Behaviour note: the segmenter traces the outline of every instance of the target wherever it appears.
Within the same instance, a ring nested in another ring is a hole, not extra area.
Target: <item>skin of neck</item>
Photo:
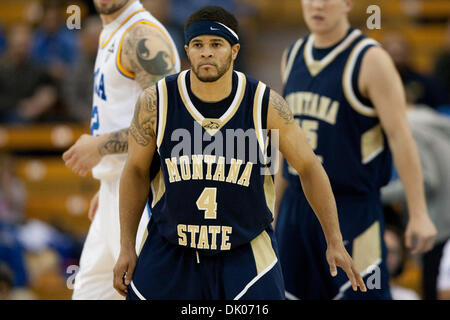
[[[190,77],[191,89],[194,95],[201,100],[207,102],[217,102],[223,100],[231,94],[232,88],[233,62],[226,73],[222,77],[217,80],[213,82],[204,82],[197,78],[194,72],[190,71]]]
[[[111,14],[106,15],[104,14],[100,14],[100,17],[102,21],[103,26],[104,26],[112,22],[125,11],[126,11],[129,6],[133,4],[137,0],[130,0],[129,2],[120,9],[117,11]]]
[[[333,46],[345,37],[350,27],[350,24],[347,17],[341,19],[335,27],[331,28],[325,32],[317,33],[313,33],[315,37],[314,42],[314,48],[327,48]]]

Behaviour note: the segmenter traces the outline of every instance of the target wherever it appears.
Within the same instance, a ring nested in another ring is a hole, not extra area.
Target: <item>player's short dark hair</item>
[[[201,8],[192,14],[191,14],[186,23],[184,28],[185,32],[189,26],[197,22],[204,21],[213,21],[221,23],[233,30],[237,35],[238,33],[239,25],[237,20],[234,15],[229,12],[223,8],[218,6],[206,6]]]

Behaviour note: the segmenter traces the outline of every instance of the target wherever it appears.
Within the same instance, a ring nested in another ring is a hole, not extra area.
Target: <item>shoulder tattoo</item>
[[[271,89],[270,94],[270,99],[269,104],[277,111],[279,116],[284,120],[286,124],[292,123],[294,120],[294,118],[289,106],[285,100],[277,93]]]
[[[171,44],[167,38],[157,29],[148,25],[142,23],[137,25],[128,32],[124,40],[124,54],[141,87],[145,88],[149,87],[165,76],[175,72],[173,60],[173,52]]]

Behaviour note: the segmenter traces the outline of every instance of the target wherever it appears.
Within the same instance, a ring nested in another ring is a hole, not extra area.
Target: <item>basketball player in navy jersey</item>
[[[128,158],[121,178],[120,195],[121,253],[114,269],[114,287],[129,299],[285,299],[282,273],[278,259],[277,246],[271,226],[274,206],[274,189],[272,176],[262,174],[267,168],[265,151],[270,139],[267,131],[278,132],[280,150],[300,174],[306,194],[322,225],[328,245],[325,255],[333,275],[339,266],[345,271],[355,290],[366,290],[342,242],[334,199],[327,177],[283,98],[260,82],[232,69],[240,48],[236,18],[222,8],[209,5],[190,15],[185,28],[185,49],[191,65],[190,69],[159,81],[157,85],[145,90],[138,100],[130,130]],[[137,226],[150,189],[153,195],[152,212],[147,240],[138,258],[134,249]],[[148,167],[155,157],[160,157],[161,171],[150,184]],[[229,134],[237,131],[246,134],[239,145],[234,145],[234,138],[243,136]],[[219,148],[230,144],[235,146],[226,151]],[[245,152],[234,152],[241,147]]]
[[[287,50],[282,62],[283,94],[296,120],[305,132],[311,146],[329,176],[336,200],[340,225],[346,249],[351,255],[358,270],[371,284],[367,293],[349,291],[350,283],[342,276],[330,277],[326,260],[322,256],[326,248],[326,242],[319,225],[307,200],[308,194],[298,180],[298,175],[290,160],[284,161],[283,174],[278,173],[276,185],[279,213],[276,222],[276,231],[288,299],[390,299],[386,261],[386,250],[383,240],[383,216],[379,188],[389,181],[391,169],[391,153],[406,191],[409,213],[409,220],[405,234],[406,244],[415,253],[425,252],[433,246],[436,230],[428,216],[418,153],[406,120],[404,91],[400,79],[390,58],[377,42],[364,36],[360,31],[351,27],[347,17],[352,5],[352,0],[302,0],[303,15],[311,34],[297,41]]]

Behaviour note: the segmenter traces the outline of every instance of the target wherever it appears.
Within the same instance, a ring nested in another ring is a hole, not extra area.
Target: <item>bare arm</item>
[[[361,290],[366,291],[365,286],[359,273],[355,268],[352,261],[343,244],[339,224],[336,205],[334,197],[328,177],[320,162],[311,148],[305,136],[297,123],[294,119],[289,107],[284,99],[272,90],[270,96],[268,116],[268,130],[279,130],[279,147],[281,152],[288,162],[296,169],[299,174],[303,190],[308,201],[315,213],[323,229],[328,247],[327,252],[327,260],[330,266],[330,272],[334,277],[337,273],[336,266],[341,267],[347,274],[352,284],[353,289],[357,291],[357,286],[360,286]]]
[[[151,86],[164,77],[175,72],[175,56],[178,52],[173,52],[171,44],[164,34],[157,28],[144,23],[138,23],[125,34],[122,44],[122,49],[120,58],[121,64],[125,71],[134,77],[141,87],[145,89]],[[96,137],[85,134],[68,150],[62,155],[66,165],[75,173],[84,176],[106,155],[125,153],[128,151],[128,128],[124,128],[110,133],[101,135]]]
[[[123,48],[120,59],[124,68],[135,77],[136,80],[143,89],[153,85],[162,78],[176,72],[175,67],[175,57],[178,53],[173,51],[170,41],[160,30],[153,26],[143,23],[139,23],[132,28],[125,36],[123,42]]]
[[[287,180],[283,176],[283,161],[284,159],[281,152],[278,157],[279,161],[278,163],[279,167],[275,175],[275,195],[276,193],[275,208],[273,226],[276,227],[276,223],[281,202],[285,192],[288,185]],[[280,71],[281,75],[281,79],[283,80],[286,67],[288,50],[286,49],[283,53],[281,61]]]
[[[288,186],[288,182],[283,176],[283,156],[280,154],[278,158],[279,160],[279,166],[278,170],[275,175],[275,192],[276,196],[275,205],[274,220],[273,225],[276,229],[276,224],[280,206],[282,200],[285,192]]]
[[[407,247],[413,249],[411,253],[418,253],[427,251],[433,247],[436,230],[428,216],[424,190],[423,177],[418,151],[407,121],[406,112],[406,104],[403,85],[392,61],[388,54],[382,49],[378,47],[371,47],[363,58],[359,86],[362,93],[373,102],[382,126],[386,134],[389,145],[397,171],[405,189],[409,215],[409,221],[406,231],[405,238]],[[418,244],[413,244],[416,239]]]
[[[98,164],[104,155],[126,153],[128,150],[128,133],[129,129],[126,128],[121,130],[98,136],[92,136],[88,134],[84,134],[64,153],[62,157],[65,162],[65,165],[71,169],[76,175],[85,176],[94,166]]]
[[[114,286],[120,294],[126,295],[126,287],[131,281],[137,257],[135,249],[136,235],[139,222],[146,202],[150,187],[149,170],[156,147],[157,100],[155,86],[145,90],[141,95],[136,104],[134,117],[130,127],[129,147],[127,160],[121,176],[119,195],[120,225],[120,242],[121,248],[120,255],[114,270]],[[123,275],[127,275],[124,282]]]

